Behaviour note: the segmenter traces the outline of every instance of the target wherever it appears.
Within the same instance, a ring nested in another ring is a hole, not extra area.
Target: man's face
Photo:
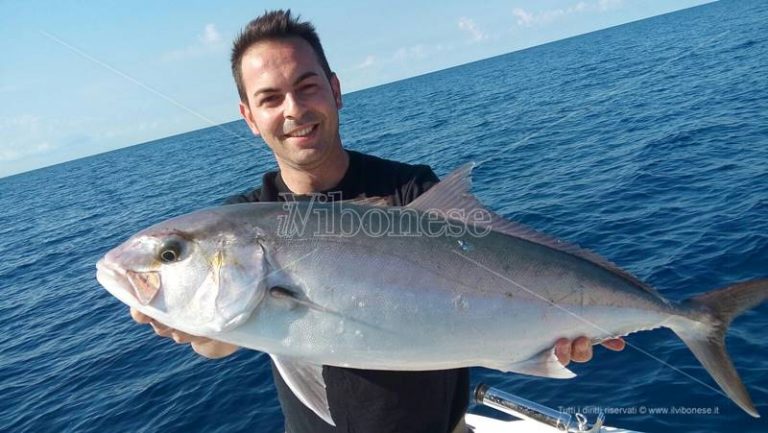
[[[339,82],[335,75],[328,79],[310,45],[301,38],[258,42],[246,51],[241,61],[243,83],[248,97],[248,104],[240,103],[240,111],[254,134],[260,135],[272,150],[279,163],[302,169],[310,169],[319,165],[330,155],[334,155],[340,148],[338,109],[342,106]]]

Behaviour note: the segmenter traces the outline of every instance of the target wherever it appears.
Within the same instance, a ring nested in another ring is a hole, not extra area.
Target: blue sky
[[[346,93],[608,27],[706,3],[702,0],[550,0],[536,1],[490,0],[483,2],[444,0],[438,3],[417,0],[377,2],[343,0],[334,2],[211,1],[0,1],[0,153],[0,177],[238,119],[237,96],[230,72],[228,59],[231,41],[243,25],[266,9],[289,8],[316,24],[332,68],[337,72]]]

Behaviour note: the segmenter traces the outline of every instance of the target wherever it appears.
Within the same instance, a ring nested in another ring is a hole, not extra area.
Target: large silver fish
[[[300,400],[332,425],[320,366],[325,365],[388,370],[430,370],[474,366],[555,378],[569,378],[575,375],[558,362],[551,349],[558,338],[586,335],[596,341],[661,327],[671,328],[686,344],[729,397],[752,416],[759,416],[724,348],[724,336],[732,318],[768,297],[768,279],[741,283],[673,304],[635,277],[591,253],[547,237],[493,215],[469,193],[471,165],[465,165],[405,208],[385,208],[364,203],[332,202],[257,203],[222,206],[177,217],[141,231],[110,252],[97,264],[99,282],[116,298],[164,324],[194,335],[205,336],[270,353],[283,377]]]

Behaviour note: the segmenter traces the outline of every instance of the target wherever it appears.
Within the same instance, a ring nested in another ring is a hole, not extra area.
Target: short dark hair
[[[299,22],[300,16],[292,17],[290,9],[282,10],[267,11],[262,15],[253,20],[242,30],[234,42],[231,57],[231,66],[233,75],[241,101],[247,104],[248,98],[243,84],[241,63],[243,55],[253,45],[264,40],[277,40],[293,38],[300,38],[306,41],[314,51],[327,77],[331,78],[332,72],[326,58],[319,38],[313,25],[309,21]]]

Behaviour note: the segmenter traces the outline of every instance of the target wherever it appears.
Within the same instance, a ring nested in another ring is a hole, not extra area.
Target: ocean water
[[[475,191],[482,201],[501,214],[600,253],[656,287],[672,301],[741,280],[768,276],[768,3],[754,0],[714,3],[346,95],[342,118],[342,136],[346,147],[409,162],[430,163],[441,176],[468,160],[483,162],[475,172]],[[240,120],[0,180],[0,432],[280,432],[282,421],[264,354],[244,350],[224,360],[212,361],[197,356],[188,348],[154,336],[149,328],[132,324],[125,307],[97,285],[94,264],[104,253],[143,227],[167,218],[221,202],[225,197],[259,185],[261,173],[273,167],[273,158]],[[572,367],[579,377],[561,382],[474,368],[473,383],[485,382],[558,409],[606,410],[608,424],[652,432],[768,431],[767,421],[752,419],[716,390],[716,385],[673,333],[659,330],[628,336],[630,347],[618,354],[597,349],[594,361]],[[763,305],[736,319],[727,337],[729,351],[760,412],[768,414],[768,350],[765,346],[768,305]]]

